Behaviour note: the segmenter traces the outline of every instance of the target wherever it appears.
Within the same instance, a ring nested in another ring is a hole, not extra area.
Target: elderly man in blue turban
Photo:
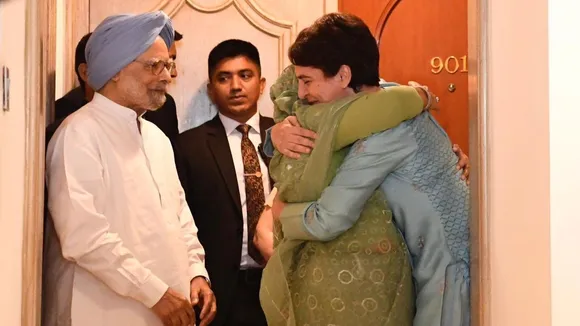
[[[168,17],[162,11],[137,15],[117,15],[106,18],[94,31],[87,44],[88,83],[96,92],[93,100],[65,120],[51,140],[47,152],[48,205],[51,216],[47,229],[43,325],[56,326],[188,326],[196,323],[193,306],[201,305],[201,325],[208,325],[215,315],[215,300],[208,283],[204,250],[197,237],[197,229],[184,197],[174,164],[172,148],[168,139],[155,125],[141,118],[146,111],[155,110],[163,105],[172,67],[168,52],[174,38],[174,31]]]

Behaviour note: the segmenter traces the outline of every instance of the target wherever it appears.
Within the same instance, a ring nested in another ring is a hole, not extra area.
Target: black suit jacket
[[[213,119],[196,128],[186,131],[178,136],[176,142],[177,163],[180,179],[186,194],[187,201],[199,231],[198,236],[206,252],[206,265],[217,302],[217,315],[212,325],[222,325],[226,322],[234,297],[238,273],[240,268],[243,231],[243,220],[238,185],[234,165],[225,129],[218,115]],[[263,143],[266,130],[274,125],[274,121],[270,118],[260,116],[260,131]],[[260,154],[267,164],[269,163],[262,151],[260,146]]]
[[[155,124],[170,140],[173,146],[176,137],[179,133],[178,128],[178,122],[176,108],[176,104],[174,98],[170,94],[166,93],[166,100],[162,107],[154,111],[147,111],[143,116],[143,118]]]
[[[178,123],[175,100],[170,94],[166,93],[166,101],[160,109],[153,111],[147,111],[142,117],[153,123],[162,130],[165,135],[169,138],[172,144],[179,133],[178,128]],[[82,89],[79,87],[56,101],[55,106],[55,121],[46,127],[46,146],[62,122],[70,115],[88,103],[86,100],[79,101],[71,100],[67,95]]]

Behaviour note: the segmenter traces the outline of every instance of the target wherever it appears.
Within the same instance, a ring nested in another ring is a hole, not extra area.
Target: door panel
[[[381,17],[383,11],[386,7],[392,0],[366,0],[362,1],[346,0],[339,0],[339,11],[341,12],[353,14],[361,18],[369,27],[374,34],[375,29],[378,24]]]
[[[468,153],[468,103],[467,80],[467,0],[448,0],[442,1],[420,0],[375,0],[371,1],[343,0],[339,3],[339,10],[357,15],[365,21],[378,40],[381,55],[380,74],[383,79],[405,84],[411,79],[427,86],[441,98],[440,111],[433,114],[449,135],[453,143],[459,144],[464,151]]]

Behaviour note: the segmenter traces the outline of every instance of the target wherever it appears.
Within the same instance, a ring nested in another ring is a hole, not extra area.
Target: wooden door
[[[339,0],[339,11],[357,15],[367,23],[379,43],[381,57],[380,66],[380,75],[383,79],[404,84],[412,80],[428,86],[436,94],[441,98],[440,111],[433,114],[449,135],[453,143],[459,144],[463,151],[468,152],[468,115],[467,62],[467,0]]]

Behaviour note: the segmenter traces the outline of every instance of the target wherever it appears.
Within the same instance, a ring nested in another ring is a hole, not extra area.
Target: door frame
[[[488,0],[468,0],[468,88],[469,122],[469,147],[470,159],[472,167],[470,176],[471,188],[472,280],[476,280],[472,284],[472,324],[479,326],[491,326],[491,284],[490,227],[490,214],[489,189],[490,180],[488,172],[489,161],[488,152],[488,136],[487,79],[488,65],[487,56],[488,52],[487,43],[487,9]]]
[[[24,133],[25,141],[24,206],[22,266],[21,326],[39,326],[41,319],[42,261],[43,243],[44,200],[45,130],[46,112],[53,112],[54,100],[56,41],[56,0],[26,0],[25,43],[25,129]]]
[[[63,0],[64,4],[64,12],[63,16],[64,24],[64,31],[63,42],[65,45],[63,51],[64,60],[63,61],[63,90],[67,91],[79,86],[79,85],[74,66],[75,62],[75,56],[76,46],[82,37],[90,31],[90,0]]]

